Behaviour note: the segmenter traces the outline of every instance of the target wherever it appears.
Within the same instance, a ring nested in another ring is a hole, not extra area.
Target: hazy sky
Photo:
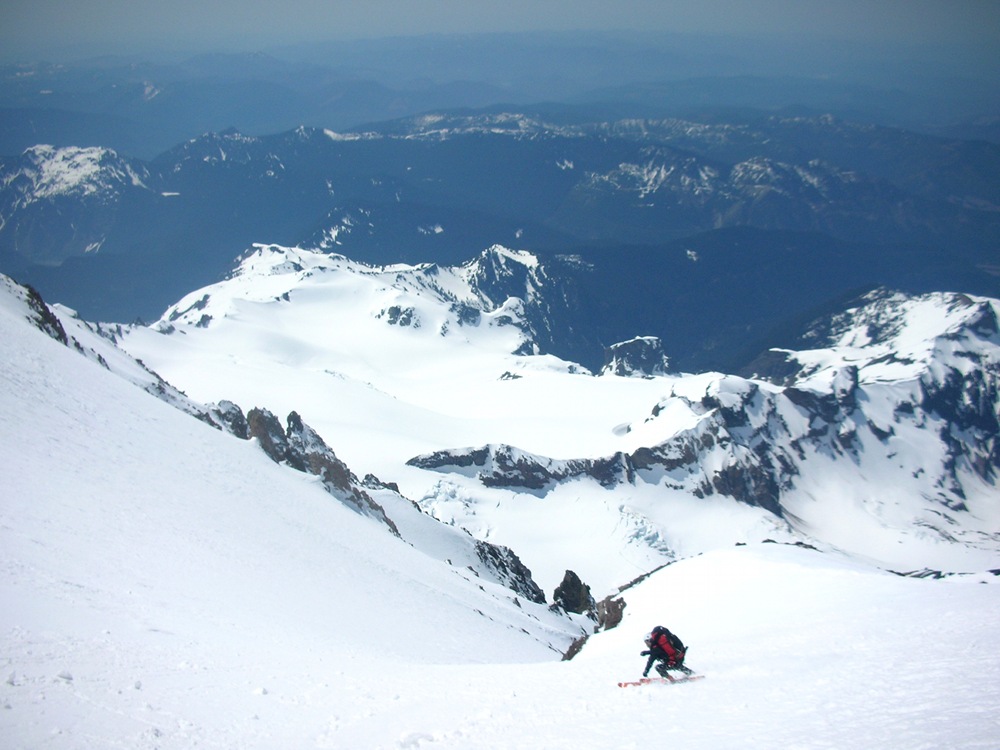
[[[253,50],[275,44],[306,40],[456,32],[585,29],[633,29],[693,32],[818,35],[864,41],[963,42],[1000,42],[1000,0],[281,0],[277,2],[249,0],[0,0],[0,39],[5,57],[50,55],[61,48],[68,54],[83,45],[109,52],[136,51],[146,45],[179,48],[215,48]]]

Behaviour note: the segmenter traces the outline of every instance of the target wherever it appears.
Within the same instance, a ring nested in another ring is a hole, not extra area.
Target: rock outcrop
[[[591,593],[590,587],[583,583],[577,574],[571,570],[567,570],[561,583],[554,591],[553,600],[554,604],[569,612],[577,614],[587,614],[593,616],[596,608],[596,603]]]
[[[283,428],[275,415],[265,409],[253,408],[247,415],[249,438],[257,440],[261,448],[272,460],[300,471],[318,476],[328,492],[346,505],[359,513],[376,519],[385,525],[398,537],[399,532],[395,524],[363,488],[360,481],[334,453],[314,430],[304,423],[296,412],[290,412],[287,421],[287,428]]]

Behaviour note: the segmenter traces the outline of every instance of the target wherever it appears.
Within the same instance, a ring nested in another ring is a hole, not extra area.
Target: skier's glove
[[[647,650],[647,651],[640,652],[640,656],[648,656],[650,653],[651,652]]]

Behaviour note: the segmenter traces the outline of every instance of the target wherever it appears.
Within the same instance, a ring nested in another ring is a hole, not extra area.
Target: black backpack
[[[682,653],[686,651],[686,648],[681,639],[666,628],[661,626],[656,626],[653,630],[654,640],[661,634],[666,636],[671,646],[677,651]]]

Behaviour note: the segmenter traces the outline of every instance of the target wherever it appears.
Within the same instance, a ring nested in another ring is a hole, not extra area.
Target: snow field
[[[467,352],[456,360],[418,360],[443,376],[437,382],[392,375],[389,391],[316,361],[317,352],[249,328],[220,328],[233,346],[191,333],[170,349],[148,344],[159,361],[189,376],[176,381],[198,399],[232,398],[246,408],[297,409],[360,474],[380,467],[350,460],[354,453],[396,469],[413,488],[438,486],[439,494],[405,493],[470,528],[479,521],[490,540],[510,544],[535,570],[549,597],[575,538],[588,538],[590,560],[576,572],[602,593],[675,555],[684,558],[624,592],[626,617],[616,629],[595,635],[573,662],[557,660],[575,632],[573,624],[438,559],[461,552],[419,516],[408,515],[400,528],[415,548],[334,501],[309,477],[271,463],[256,446],[214,431],[26,325],[21,308],[4,296],[0,309],[4,357],[0,362],[0,604],[0,738],[10,748],[649,748],[983,748],[1000,747],[1000,587],[989,573],[937,581],[902,578],[835,554],[776,544],[727,545],[728,535],[790,539],[760,511],[719,498],[665,497],[661,487],[634,488],[627,500],[636,513],[620,515],[623,498],[589,483],[567,483],[544,497],[478,490],[479,499],[507,506],[503,515],[467,501],[471,486],[396,464],[441,439],[443,447],[490,442],[506,416],[491,403],[477,411],[472,383],[502,362]],[[614,380],[615,397],[599,399],[594,379],[561,374],[531,407],[587,404],[590,414],[552,423],[546,441],[591,420],[576,438],[602,454],[631,434],[613,426],[636,423],[675,386],[701,389],[691,382]],[[656,623],[673,628],[690,647],[689,664],[708,678],[691,684],[620,689],[615,683],[641,675],[642,636]],[[466,419],[430,408],[452,395],[472,409]],[[256,335],[288,361],[262,364],[252,344]],[[856,504],[856,483],[836,484],[832,473],[825,491]],[[494,386],[530,389],[530,377],[551,377],[544,361],[540,370]],[[864,530],[878,544],[898,539],[875,522]],[[512,410],[506,417],[514,438],[530,415]],[[329,408],[328,424],[313,418],[303,403]],[[881,511],[874,497],[863,510],[877,520]]]
[[[652,742],[678,748],[771,747],[996,748],[1000,685],[999,587],[972,582],[901,579],[798,548],[763,545],[711,553],[672,565],[626,593],[626,618],[619,628],[594,636],[575,661],[521,664],[473,663],[502,656],[486,633],[464,664],[416,663],[406,655],[389,661],[368,650],[345,656],[334,649],[304,648],[295,631],[283,639],[252,640],[266,633],[269,615],[264,605],[244,637],[213,637],[201,630],[195,644],[168,632],[75,636],[73,623],[25,643],[0,690],[7,736],[25,740],[18,747],[473,748],[643,748]],[[619,689],[616,681],[638,677],[644,664],[641,637],[655,623],[666,623],[687,640],[690,664],[708,679],[690,684]],[[414,638],[410,643],[415,653],[425,645]],[[12,721],[29,714],[27,725]]]

